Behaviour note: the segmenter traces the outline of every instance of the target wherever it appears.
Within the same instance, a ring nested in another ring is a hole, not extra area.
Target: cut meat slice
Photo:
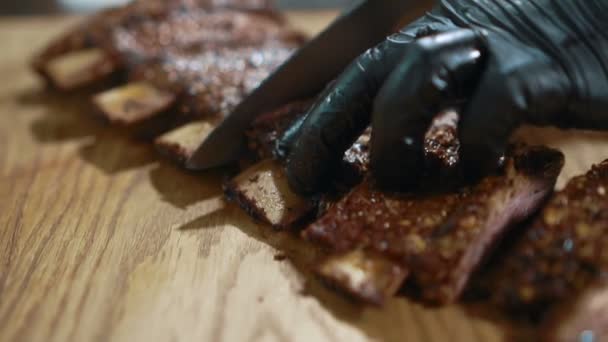
[[[530,311],[536,309],[544,310],[549,305],[563,299],[568,299],[583,291],[592,284],[605,281],[608,274],[608,160],[592,168],[587,174],[572,179],[562,191],[554,195],[542,212],[532,223],[521,238],[507,251],[501,255],[496,264],[482,282],[497,303],[510,309]]]
[[[277,228],[291,227],[314,209],[314,204],[312,200],[301,197],[291,191],[281,166],[272,160],[267,160],[253,166],[242,173],[228,183],[225,188],[225,193],[228,199],[236,202],[254,218],[268,223]]]
[[[420,290],[421,297],[425,302],[442,304],[454,302],[459,297],[473,272],[496,242],[513,224],[526,218],[537,210],[552,190],[563,163],[563,155],[557,151],[540,147],[523,147],[512,150],[502,173],[486,177],[477,185],[446,194],[391,195],[374,190],[370,181],[366,181],[327,211],[323,216],[304,231],[305,237],[326,247],[331,252],[342,253],[362,249],[370,250],[391,258],[408,271],[409,277]]]

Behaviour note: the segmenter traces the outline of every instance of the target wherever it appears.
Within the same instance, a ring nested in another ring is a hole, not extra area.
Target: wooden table
[[[28,56],[73,20],[64,18],[0,19],[0,230],[0,341],[301,341],[490,341],[503,339],[503,332],[493,324],[457,306],[434,311],[398,298],[381,309],[363,309],[321,286],[306,269],[307,249],[290,235],[271,232],[267,227],[255,225],[237,209],[221,202],[220,174],[188,174],[159,159],[150,147],[92,119],[85,94],[77,94],[66,100],[45,92],[39,81],[27,69]],[[526,136],[562,148],[567,154],[567,164],[559,183],[608,156],[608,135],[559,132],[555,130],[534,130]],[[292,16],[292,20],[312,33],[324,25],[334,14],[302,13]],[[277,260],[282,250],[296,262]]]

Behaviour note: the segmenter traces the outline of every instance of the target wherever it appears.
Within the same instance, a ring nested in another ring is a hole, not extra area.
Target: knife
[[[202,170],[220,166],[236,160],[244,147],[245,140],[244,133],[256,116],[279,107],[292,101],[309,98],[317,94],[359,55],[369,48],[379,43],[398,28],[406,13],[418,10],[422,7],[419,0],[364,0],[357,2],[320,34],[298,51],[269,77],[254,91],[242,101],[202,143],[187,162],[186,167],[192,170]]]

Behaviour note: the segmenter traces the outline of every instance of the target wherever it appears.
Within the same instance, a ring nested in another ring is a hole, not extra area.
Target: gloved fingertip
[[[464,172],[465,179],[470,182],[474,182],[494,172],[502,167],[504,163],[504,158],[506,150],[506,144],[491,143],[490,141],[483,141],[473,142],[469,141],[463,144],[461,159]]]
[[[410,137],[405,137],[395,146],[372,146],[370,158],[370,169],[375,182],[378,187],[385,190],[394,191],[406,191],[411,190],[416,187],[421,176],[422,165],[423,161],[421,140]]]

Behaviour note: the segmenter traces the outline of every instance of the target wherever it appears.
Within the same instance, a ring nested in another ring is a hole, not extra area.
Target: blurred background
[[[128,0],[0,0],[0,15],[27,15],[36,14],[59,13],[88,12],[100,9],[100,8],[119,5],[128,2]],[[355,0],[274,0],[281,8],[290,9],[332,8],[342,7],[354,1]]]

